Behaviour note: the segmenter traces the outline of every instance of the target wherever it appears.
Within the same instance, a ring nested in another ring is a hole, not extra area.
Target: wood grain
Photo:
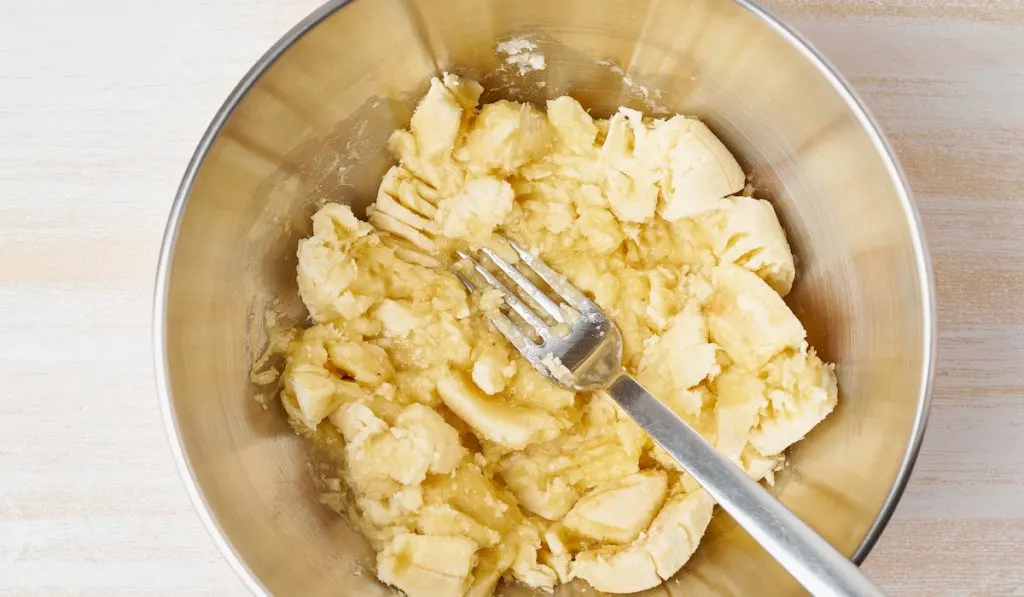
[[[320,0],[60,0],[48,3],[6,2],[0,24],[0,368],[5,383],[0,408],[0,595],[244,595],[244,589],[210,542],[188,503],[169,456],[157,407],[150,354],[151,287],[159,240],[171,199],[187,160],[214,110],[249,66],[278,36],[316,6]],[[930,427],[912,482],[887,530],[865,567],[893,595],[1024,595],[1024,338],[1024,201],[1020,190],[1024,185],[1024,5],[1016,1],[771,0],[765,3],[815,43],[855,86],[886,130],[907,171],[924,218],[934,261],[940,308],[939,372]]]

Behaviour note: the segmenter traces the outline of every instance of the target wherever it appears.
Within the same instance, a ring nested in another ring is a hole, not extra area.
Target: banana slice
[[[531,446],[522,453],[509,454],[500,461],[500,475],[519,501],[522,507],[547,520],[558,520],[570,510],[582,494],[595,487],[614,482],[639,471],[639,459],[648,437],[641,428],[618,411],[611,399],[605,396],[592,396],[586,406],[583,422],[571,432],[563,435],[552,441]]]
[[[436,367],[434,368],[398,370],[394,379],[399,394],[424,405],[433,407],[441,405],[441,403],[436,391],[436,381],[448,367]]]
[[[319,369],[307,370],[293,366],[285,373],[285,387],[283,392],[293,398],[298,411],[289,414],[310,429],[315,429],[319,423],[337,409],[341,402],[341,397],[338,392],[339,384],[348,383],[334,379],[328,372]]]
[[[397,587],[410,597],[462,597],[470,585],[472,568],[476,565],[477,545],[467,537],[436,536],[405,533],[393,538],[391,542],[377,557],[377,575],[382,582]]]
[[[406,205],[410,203],[425,212],[436,215],[437,211],[433,205],[419,197],[407,192],[404,202],[400,201],[388,193],[380,190],[377,199],[372,207],[377,212],[389,215],[396,220],[400,221],[420,232],[432,235],[437,234],[438,228],[432,217],[422,214]]]
[[[394,371],[385,353],[377,347],[366,343],[351,342],[341,328],[333,325],[316,325],[304,331],[290,347],[288,353],[288,364],[283,375],[284,393],[294,399],[297,411],[289,414],[312,430],[325,418],[332,414],[341,404],[369,397],[375,385],[379,387]],[[340,378],[339,372],[353,376],[356,381]]]
[[[782,354],[771,361],[761,373],[769,387],[767,394],[770,406],[750,435],[750,444],[765,456],[778,454],[802,438],[834,409],[838,400],[837,381],[832,367],[824,363],[812,351],[800,350]]]
[[[450,475],[431,476],[424,483],[424,501],[429,504],[447,504],[470,517],[481,525],[494,530],[502,535],[506,534],[522,521],[522,514],[516,506],[514,497],[491,482],[476,464],[466,462]]]
[[[689,303],[682,311],[672,317],[666,330],[645,345],[639,364],[637,374],[638,381],[660,399],[671,403],[680,414],[699,415],[702,405],[700,394],[688,391],[704,380],[717,374],[720,368],[716,359],[717,346],[708,342],[708,329],[697,303]]]
[[[421,486],[407,486],[389,496],[378,499],[362,496],[357,497],[355,501],[363,520],[376,528],[390,527],[415,523],[420,514],[423,503],[423,492]]]
[[[711,520],[715,501],[701,488],[692,492],[671,498],[659,513],[648,530],[645,541],[649,553],[659,577],[666,580],[672,577],[694,553]]]
[[[608,129],[601,151],[602,162],[605,168],[603,189],[609,206],[617,219],[622,222],[646,222],[652,219],[656,210],[659,193],[658,181],[661,175],[662,166],[659,160],[644,159],[645,145],[649,130],[638,111],[621,108],[607,123]]]
[[[501,535],[496,531],[480,523],[468,515],[446,504],[431,504],[420,509],[417,521],[417,529],[424,535],[461,536],[470,538],[479,545],[485,547],[494,547],[501,539]]]
[[[431,319],[427,316],[419,314],[408,301],[397,301],[386,298],[373,308],[370,313],[371,317],[380,322],[385,336],[389,338],[400,339],[408,338],[411,332],[429,323]]]
[[[513,350],[507,341],[496,333],[480,330],[483,332],[473,348],[472,356],[474,360],[471,377],[476,386],[489,396],[503,392],[518,370],[513,354]],[[503,303],[502,294],[495,289],[489,289],[478,295],[476,305],[478,310],[488,316],[497,312]]]
[[[374,437],[362,445],[349,445],[348,450],[350,468],[353,472],[361,470],[364,477],[380,476],[384,475],[403,485],[417,485],[425,479],[432,460],[432,445],[428,437],[397,427],[392,427],[389,431]]]
[[[406,241],[418,250],[429,255],[435,253],[438,248],[435,239],[420,229],[387,211],[378,208],[379,201],[367,209],[368,221],[379,231],[393,235]],[[387,202],[382,205],[387,209]]]
[[[557,521],[566,515],[580,497],[580,493],[562,477],[549,475],[535,459],[518,454],[511,454],[502,464],[501,477],[520,503],[521,507],[548,520]]]
[[[670,221],[699,214],[720,207],[723,198],[740,191],[745,183],[745,175],[733,156],[708,127],[698,120],[676,116],[657,127],[652,133],[652,145],[660,150],[668,145],[668,159],[664,176],[661,181],[661,196],[663,201],[659,212],[662,217]]]
[[[712,272],[713,294],[707,307],[707,321],[713,341],[723,348],[731,359],[749,370],[757,370],[785,348],[800,346],[804,342],[805,330],[800,322],[778,294],[754,273],[733,264],[722,264]]]
[[[439,199],[439,192],[401,166],[393,166],[385,173],[378,191],[378,201],[382,193],[388,195],[419,217],[432,222],[436,213],[437,204]]]
[[[471,247],[481,246],[490,238],[494,230],[511,212],[514,195],[513,187],[506,181],[490,176],[468,179],[462,192],[441,201],[436,217],[442,234],[451,239],[458,239],[468,241]]]
[[[450,155],[454,148],[463,118],[463,108],[442,80],[435,77],[431,80],[430,87],[415,109],[410,122],[410,129],[415,139],[420,155],[428,159],[438,159]]]
[[[379,479],[390,479],[404,485],[415,485],[423,482],[428,473],[445,474],[453,471],[461,463],[466,453],[460,442],[458,434],[440,415],[428,407],[418,404],[409,405],[398,416],[393,427],[380,419],[364,404],[355,402],[337,410],[331,419],[341,431],[346,440],[346,452],[349,471],[358,487],[380,487]]]
[[[445,87],[462,107],[468,113],[472,112],[478,105],[481,96],[483,92],[483,88],[481,84],[471,79],[462,78],[457,75],[445,72],[442,77],[442,81]]]
[[[586,153],[593,150],[598,131],[591,117],[576,100],[567,96],[563,96],[547,102],[547,118],[555,130],[562,145],[577,153]]]
[[[356,243],[371,234],[372,229],[370,225],[357,219],[347,205],[328,203],[313,215],[313,235],[299,241],[297,253],[298,261],[297,278],[300,295],[314,321],[324,322],[339,318],[354,319],[366,311],[374,302],[374,296],[358,296],[352,289],[358,274],[358,269],[351,254]]]
[[[715,379],[715,385],[717,398],[715,407],[716,419],[716,448],[726,456],[738,460],[746,445],[752,428],[757,422],[758,414],[767,404],[764,382],[754,373],[738,367],[729,367]]]
[[[532,407],[554,413],[571,408],[575,405],[577,396],[575,392],[557,386],[533,367],[526,364],[522,366],[517,366],[508,391],[516,404]]]
[[[647,180],[638,174],[631,175],[617,170],[609,170],[606,177],[605,191],[613,213],[621,222],[647,222],[654,216],[659,194],[658,186],[652,181]]]
[[[405,430],[414,435],[424,438],[425,443],[429,443],[431,453],[428,471],[433,474],[448,474],[455,470],[467,455],[466,449],[462,446],[458,431],[445,421],[441,415],[429,407],[419,404],[411,404],[404,409],[395,420],[395,428]]]
[[[504,100],[484,105],[465,138],[463,146],[456,150],[456,158],[473,171],[497,171],[505,175],[513,174],[517,169],[540,156],[548,150],[555,139],[554,132],[546,117],[533,105]]]
[[[362,402],[357,402],[338,409],[330,416],[330,421],[341,431],[347,445],[367,443],[372,437],[385,433],[389,429],[389,425],[372,411],[369,406]]]
[[[614,483],[593,490],[576,503],[564,518],[563,523],[566,528],[584,537],[604,543],[628,544],[648,527],[664,500],[667,488],[667,475],[658,469],[635,474]]]
[[[737,264],[757,274],[783,297],[790,292],[795,278],[795,267],[792,253],[784,232],[771,202],[742,196],[734,196],[725,200],[723,209],[712,212],[701,218],[701,223],[712,244],[713,250],[720,260]]]
[[[471,365],[470,356],[472,348],[469,342],[473,337],[470,327],[471,322],[456,319],[449,313],[438,313],[427,323],[412,330],[409,337],[402,341],[390,343],[387,347],[393,363],[398,369],[437,370],[442,371],[451,366],[459,368]]]
[[[394,374],[394,368],[390,361],[388,354],[381,348],[375,345],[365,342],[332,340],[325,341],[325,345],[330,363],[340,371],[347,374],[360,383],[374,385],[379,384],[390,379]]]
[[[461,374],[450,373],[438,381],[437,390],[444,404],[475,430],[481,437],[511,449],[520,450],[531,444],[551,439],[559,434],[563,424],[555,417],[545,412],[530,408],[512,406],[498,399],[487,397],[465,380]]]
[[[482,89],[478,83],[446,74],[442,79],[434,78],[427,93],[417,106],[410,124],[410,130],[397,130],[389,138],[389,148],[405,169],[432,189],[445,193],[461,186],[464,176],[463,168],[456,166],[452,158],[453,150],[473,114]]]
[[[655,518],[647,532],[627,547],[616,546],[584,551],[578,554],[572,564],[571,573],[573,577],[584,579],[597,590],[612,593],[630,593],[649,589],[672,577],[693,554],[711,519],[714,502],[702,489],[681,495],[669,499]]]
[[[601,550],[590,550],[578,554],[571,567],[572,578],[580,578],[587,581],[591,586],[599,591],[610,593],[632,593],[652,588],[660,584],[663,580],[658,574],[650,555],[642,549],[623,551],[617,551],[613,548],[605,548]]]
[[[635,131],[630,125],[629,115],[636,111],[620,108],[605,124],[606,128],[604,141],[601,147],[601,156],[604,164],[622,169],[629,169],[631,164],[634,160],[634,149],[636,145]]]

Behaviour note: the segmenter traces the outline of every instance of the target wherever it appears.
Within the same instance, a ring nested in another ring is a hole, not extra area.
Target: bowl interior
[[[200,149],[201,159],[189,170],[169,229],[157,297],[158,368],[165,383],[169,425],[203,512],[253,590],[278,594],[371,595],[387,593],[372,577],[372,554],[362,538],[317,501],[303,443],[288,430],[281,408],[248,382],[249,366],[263,348],[270,317],[298,324],[305,316],[295,285],[295,241],[310,232],[309,216],[326,201],[348,202],[361,211],[372,199],[390,159],[384,146],[389,132],[406,123],[429,78],[443,69],[478,79],[486,86],[485,101],[503,98],[535,102],[569,93],[600,117],[625,104],[651,114],[685,113],[702,117],[739,158],[762,196],[774,201],[798,259],[797,286],[788,299],[824,359],[837,362],[842,400],[835,414],[794,448],[773,492],[844,553],[862,557],[880,530],[907,473],[921,433],[930,372],[931,310],[928,274],[918,227],[898,174],[866,117],[816,59],[787,33],[750,6],[715,0],[357,0],[326,5],[276,46],[237,90]],[[698,552],[675,581],[650,593],[756,595],[771,585],[777,594],[800,593],[796,584],[725,514],[717,515]],[[522,74],[495,51],[496,42],[517,37],[528,37],[546,58],[546,69]],[[569,585],[558,594],[572,595],[580,589]]]

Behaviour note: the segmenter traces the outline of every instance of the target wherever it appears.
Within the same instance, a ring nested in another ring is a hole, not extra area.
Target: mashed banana
[[[406,129],[394,132],[389,144],[399,163],[387,172],[365,223],[342,204],[328,204],[313,216],[313,235],[298,244],[298,284],[313,322],[289,346],[280,395],[295,429],[335,455],[354,519],[377,551],[377,577],[413,597],[490,595],[501,578],[546,590],[578,577],[602,592],[634,592],[655,586],[676,573],[693,553],[712,516],[714,502],[606,396],[557,388],[530,366],[488,325],[485,313],[501,297],[469,295],[444,265],[454,248],[492,245],[497,229],[532,249],[592,297],[616,321],[624,338],[624,364],[645,386],[756,479],[770,479],[787,449],[833,410],[838,394],[834,373],[807,345],[804,328],[782,299],[794,283],[794,260],[771,203],[740,195],[746,177],[733,157],[701,121],[681,116],[656,121],[624,107],[608,120],[594,120],[568,96],[549,101],[546,110],[505,100],[479,107],[480,85],[448,75],[434,80]]]

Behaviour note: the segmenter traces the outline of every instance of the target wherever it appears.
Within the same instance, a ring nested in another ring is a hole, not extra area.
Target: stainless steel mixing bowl
[[[244,78],[216,116],[188,168],[171,212],[159,266],[155,305],[155,337],[158,379],[169,435],[191,497],[222,551],[254,593],[282,595],[378,595],[387,592],[373,580],[370,552],[363,539],[317,501],[303,443],[289,431],[279,405],[262,408],[247,372],[265,340],[267,311],[293,323],[304,320],[295,285],[295,241],[309,232],[309,215],[326,200],[348,202],[360,210],[372,199],[389,159],[384,146],[389,132],[405,123],[431,75],[446,69],[475,77],[487,86],[486,97],[536,101],[569,93],[598,115],[607,115],[622,103],[653,113],[679,112],[702,117],[739,157],[763,196],[774,200],[798,258],[798,283],[789,300],[825,359],[837,362],[842,401],[833,416],[795,447],[774,491],[787,505],[842,551],[861,561],[881,532],[909,476],[924,429],[933,367],[934,313],[930,271],[918,218],[893,155],[863,107],[835,73],[797,36],[752,4],[720,0],[335,0],[316,11],[275,45]],[[798,587],[724,514],[718,515],[694,558],[671,583],[650,593],[758,595],[799,593]],[[494,50],[497,41],[526,36],[546,58],[546,69],[521,75]],[[581,587],[565,587],[559,594],[575,594]],[[525,592],[508,586],[504,596]]]

